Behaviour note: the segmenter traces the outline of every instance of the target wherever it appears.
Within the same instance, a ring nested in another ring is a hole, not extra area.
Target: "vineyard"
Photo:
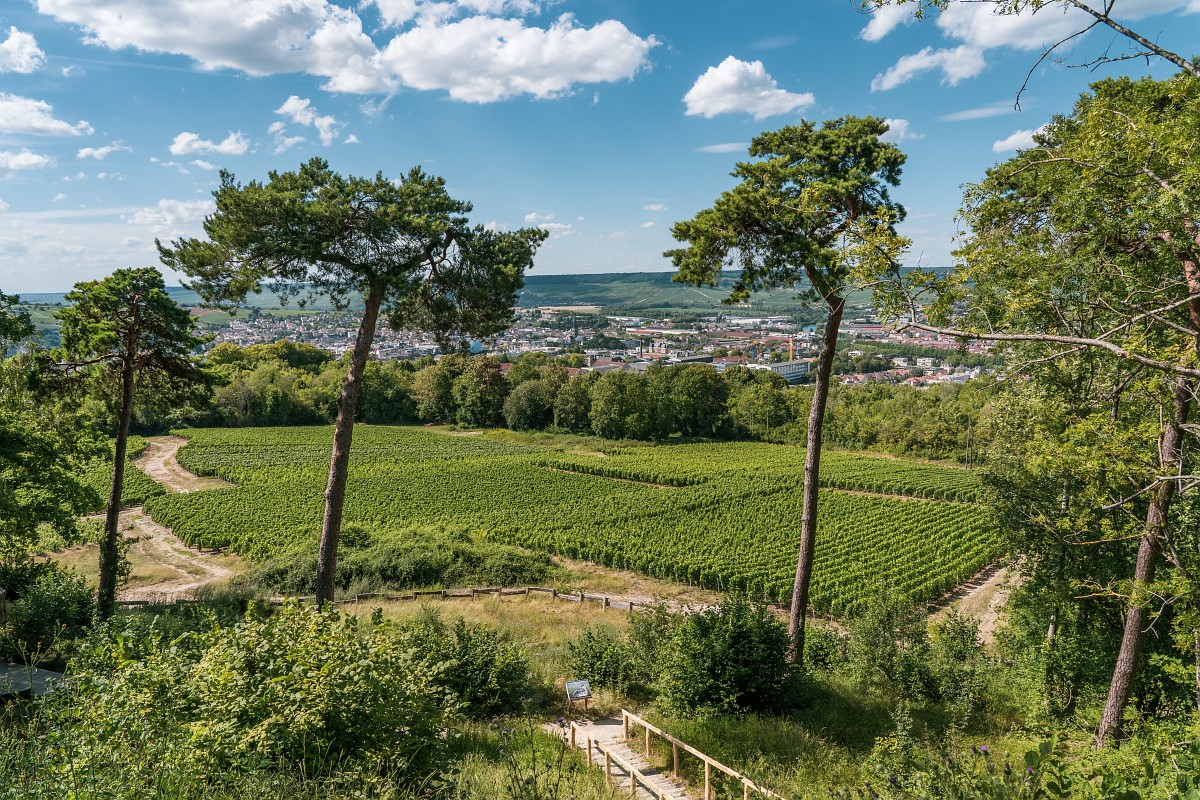
[[[409,428],[362,426],[356,429],[345,510],[345,525],[375,531],[433,524],[531,548],[717,589],[731,589],[780,603],[789,598],[797,550],[802,449],[767,444],[733,443],[614,448],[597,455],[583,455]],[[816,611],[845,616],[881,590],[929,600],[983,567],[998,554],[982,508],[973,504],[978,489],[976,475],[956,468],[830,452],[823,460],[823,483],[841,490],[823,492],[812,598]],[[332,430],[325,427],[182,431],[192,442],[179,453],[185,468],[236,483],[237,488],[151,498],[145,508],[189,543],[229,548],[253,558],[264,558],[293,543],[317,540],[322,512]]]

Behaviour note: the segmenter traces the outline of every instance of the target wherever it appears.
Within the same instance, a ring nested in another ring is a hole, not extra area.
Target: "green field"
[[[403,427],[361,426],[356,428],[344,522],[368,530],[436,526],[465,530],[500,541],[717,589],[731,589],[778,602],[790,597],[798,539],[802,450],[775,444],[731,443],[609,448],[605,453],[590,455]],[[975,498],[975,475],[955,468],[832,452],[824,461],[825,482],[853,490],[823,492],[812,598],[815,610],[844,616],[881,590],[904,594],[928,601],[988,564],[998,553],[981,506],[916,497]],[[145,508],[189,543],[229,548],[253,558],[264,558],[295,542],[316,541],[319,532],[332,429],[318,427],[180,431],[192,440],[179,457],[186,468],[236,483],[237,488],[151,498]]]

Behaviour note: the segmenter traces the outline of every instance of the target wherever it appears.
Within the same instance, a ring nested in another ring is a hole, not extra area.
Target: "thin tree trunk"
[[[1196,702],[1197,712],[1200,712],[1200,628],[1193,630],[1195,661],[1196,697]]]
[[[1127,705],[1147,625],[1148,613],[1143,592],[1154,580],[1160,549],[1160,541],[1178,485],[1172,479],[1160,483],[1152,496],[1138,549],[1130,601],[1127,609],[1122,639],[1105,707],[1096,738],[1098,748],[1120,733],[1123,714]],[[1181,425],[1187,422],[1193,388],[1191,380],[1180,376],[1175,379],[1172,416],[1165,426],[1160,443],[1159,463],[1162,475],[1181,474],[1183,454]]]
[[[819,356],[813,396],[807,423],[807,435],[802,498],[801,537],[789,618],[792,662],[801,663],[803,658],[805,623],[815,547],[819,470],[824,417],[832,375],[832,367],[845,299],[832,294],[828,299],[830,310],[822,338],[822,348]]]
[[[98,593],[98,609],[102,618],[109,618],[115,608],[120,556],[119,539],[119,521],[128,435],[133,408],[136,347],[136,339],[131,343],[127,341],[126,354],[122,366],[122,401],[115,447],[114,470],[106,512],[104,536],[100,548],[100,569]]]
[[[325,492],[326,503],[317,566],[316,600],[318,607],[334,598],[337,549],[339,541],[356,405],[365,366],[374,337],[382,297],[372,293],[365,297],[365,311],[359,327],[347,374],[339,400],[327,488]]]

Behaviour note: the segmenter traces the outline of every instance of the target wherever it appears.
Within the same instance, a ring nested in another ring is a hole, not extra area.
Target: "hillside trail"
[[[649,763],[642,752],[633,750],[625,739],[622,721],[616,718],[603,718],[592,720],[581,720],[576,735],[576,747],[586,752],[588,738],[598,743],[642,773],[648,780],[652,788],[648,788],[638,781],[636,788],[636,797],[651,800],[671,799],[678,800],[689,800],[692,796],[682,783],[672,778],[669,770],[660,770]],[[615,760],[611,765],[612,784],[616,789],[613,794],[617,797],[630,797],[630,776]],[[541,728],[569,744],[569,729],[557,723],[546,723]],[[591,761],[602,770],[606,767],[604,754],[597,748],[592,751]]]
[[[191,550],[169,529],[161,525],[144,513],[141,506],[134,506],[121,511],[119,528],[130,541],[128,556],[137,563],[145,562],[153,565],[147,582],[139,582],[120,591],[117,598],[122,601],[170,602],[193,597],[196,589],[204,585],[229,578],[236,573],[237,558]],[[170,492],[182,493],[228,487],[225,481],[196,475],[184,469],[177,461],[176,454],[187,440],[174,436],[148,437],[146,449],[132,463],[161,484]]]
[[[937,607],[930,615],[930,622],[936,622],[945,618],[953,608],[963,615],[978,620],[980,641],[989,646],[995,644],[995,633],[1006,602],[1011,594],[1023,581],[1017,566],[999,562],[989,566],[936,603]]]

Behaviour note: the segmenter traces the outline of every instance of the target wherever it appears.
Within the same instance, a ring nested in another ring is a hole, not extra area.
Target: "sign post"
[[[585,680],[578,681],[566,681],[566,691],[568,702],[568,711],[574,701],[582,701],[585,712],[588,708],[588,701],[592,695],[589,682]]]

